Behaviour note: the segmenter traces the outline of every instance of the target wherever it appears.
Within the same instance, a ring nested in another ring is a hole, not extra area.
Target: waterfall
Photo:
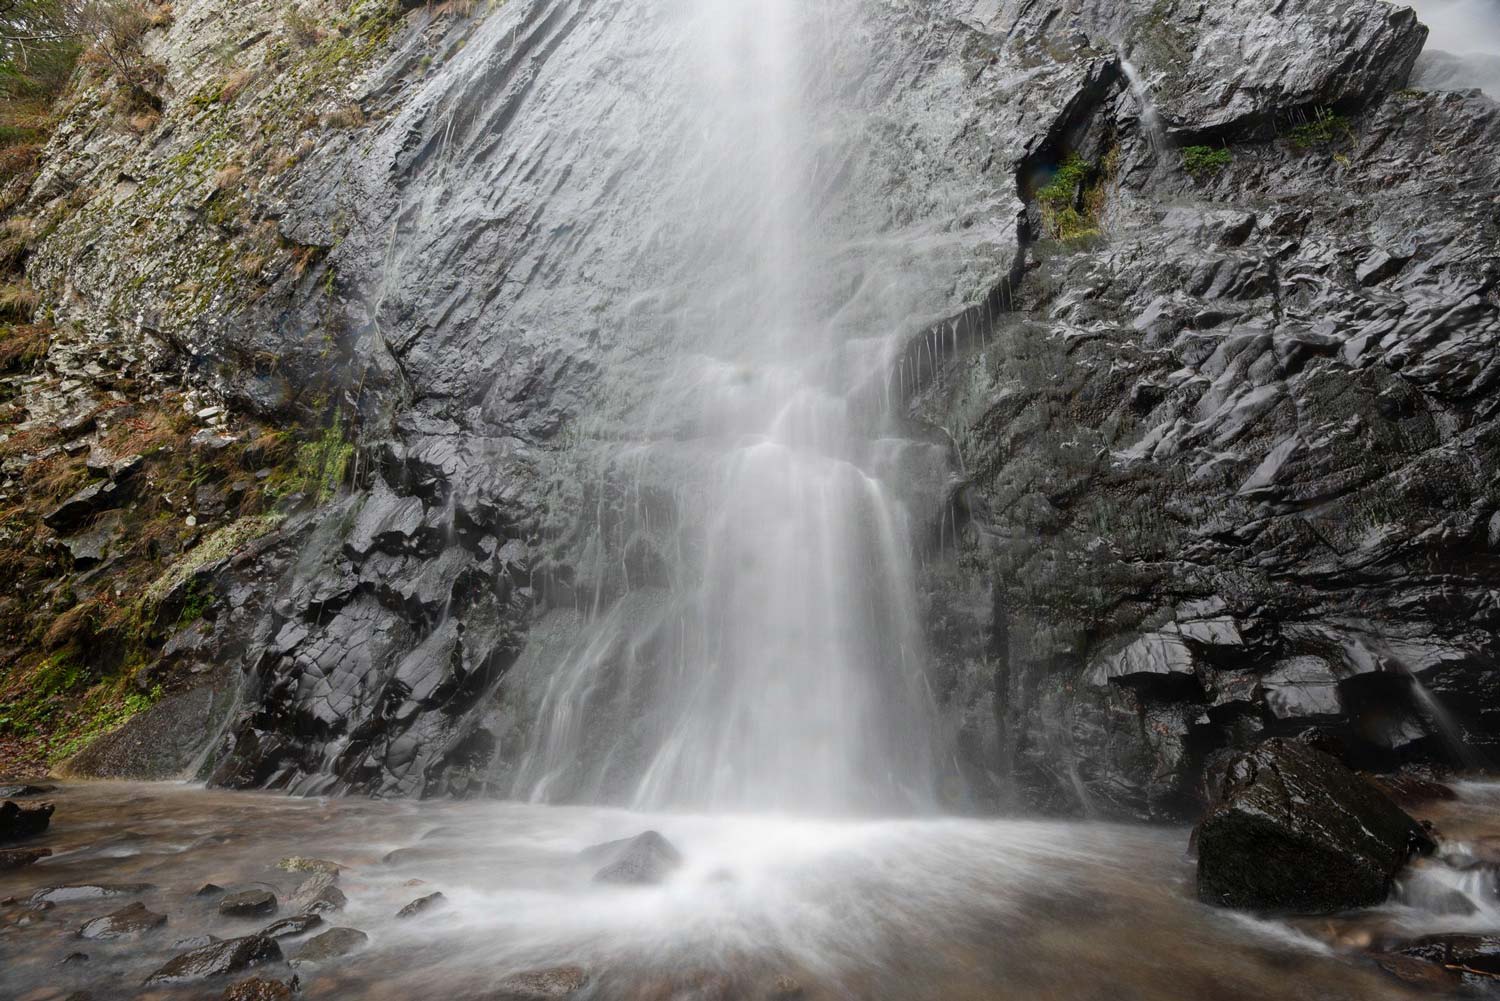
[[[520,769],[517,793],[535,800],[616,801],[642,808],[764,809],[827,812],[909,810],[933,803],[936,716],[926,685],[914,582],[912,513],[895,492],[886,431],[857,399],[910,327],[907,279],[899,268],[880,269],[849,199],[864,197],[841,179],[866,156],[859,82],[871,70],[848,35],[859,31],[860,4],[809,5],[799,0],[703,0],[667,8],[665,29],[678,41],[661,71],[685,100],[671,155],[670,191],[658,218],[662,240],[643,250],[673,305],[659,316],[672,350],[648,379],[646,434],[625,464],[609,453],[602,466],[646,471],[625,489],[639,497],[667,466],[683,510],[665,532],[633,506],[615,538],[649,539],[666,563],[670,594],[587,609],[595,617],[566,659],[551,671],[532,744]]]

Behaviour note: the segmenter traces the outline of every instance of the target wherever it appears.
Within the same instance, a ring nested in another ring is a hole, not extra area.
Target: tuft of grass
[[[1036,197],[1046,235],[1054,239],[1069,242],[1098,236],[1107,193],[1107,182],[1115,169],[1116,151],[1111,151],[1102,164],[1094,166],[1075,154],[1071,154],[1064,160],[1048,183],[1037,191]]]
[[[1196,178],[1210,176],[1218,173],[1232,162],[1232,154],[1227,148],[1196,145],[1187,147],[1181,151],[1183,169]]]
[[[1289,135],[1290,142],[1300,151],[1328,145],[1338,140],[1353,140],[1354,132],[1348,120],[1344,117],[1325,109],[1319,109],[1313,119],[1293,128]]]

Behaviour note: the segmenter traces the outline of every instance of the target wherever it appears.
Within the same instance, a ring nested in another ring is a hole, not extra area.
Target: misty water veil
[[[924,319],[912,312],[912,278],[870,247],[866,202],[879,194],[851,185],[851,164],[866,156],[870,67],[861,64],[859,4],[709,2],[665,5],[654,15],[671,44],[648,84],[686,102],[668,134],[635,138],[670,150],[652,163],[670,179],[639,251],[656,283],[640,290],[633,324],[659,323],[672,352],[652,378],[640,442],[629,444],[623,468],[680,460],[692,482],[677,485],[682,503],[702,505],[667,544],[664,565],[625,568],[663,578],[672,592],[661,607],[603,616],[550,679],[534,745],[521,766],[519,793],[536,800],[618,801],[643,807],[764,808],[804,812],[905,811],[933,806],[939,741],[923,670],[912,566],[912,515],[894,489],[902,451],[932,447],[904,440],[883,408],[889,400],[879,377],[894,350]],[[652,684],[640,719],[602,749],[590,701],[617,671],[616,685]],[[626,481],[623,536],[650,527],[653,500]]]

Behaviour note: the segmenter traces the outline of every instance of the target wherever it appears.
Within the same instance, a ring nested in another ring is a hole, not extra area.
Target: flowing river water
[[[1495,926],[1494,888],[1477,891],[1481,909],[1468,917],[1444,917],[1400,901],[1355,916],[1284,923],[1206,907],[1195,902],[1185,829],[1020,820],[827,820],[795,817],[675,814],[528,804],[317,799],[216,791],[175,784],[82,783],[60,788],[56,829],[37,842],[54,853],[35,866],[0,874],[0,944],[1,996],[27,1001],[58,1001],[83,988],[100,998],[218,998],[228,980],[143,990],[142,981],[193,937],[246,935],[273,919],[224,919],[197,889],[205,883],[273,888],[283,901],[304,874],[276,868],[284,856],[318,857],[339,863],[347,905],[324,924],[358,928],[370,937],[364,951],[324,964],[259,967],[266,976],[298,976],[307,999],[493,998],[496,983],[519,972],[563,965],[580,967],[589,979],[580,999],[996,999],[1394,999],[1417,995],[1376,968],[1362,951],[1389,935]],[[659,886],[619,886],[596,883],[580,849],[649,828],[661,831],[680,849],[685,862]],[[1475,786],[1436,815],[1457,838],[1477,842],[1500,831],[1500,787]],[[167,924],[136,939],[85,942],[75,935],[83,922],[137,900],[168,917]],[[147,884],[124,897],[71,899],[39,911],[26,903],[46,886]],[[394,917],[407,902],[438,890],[446,905],[407,920]],[[292,961],[305,937],[280,940]]]

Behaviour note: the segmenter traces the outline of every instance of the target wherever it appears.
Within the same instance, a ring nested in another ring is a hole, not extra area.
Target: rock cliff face
[[[1500,109],[1483,95],[1406,89],[1426,32],[1411,12],[1374,1],[1030,2],[885,5],[850,29],[849,103],[865,113],[828,194],[828,220],[878,248],[833,286],[896,271],[913,278],[899,310],[910,336],[872,368],[869,420],[918,447],[906,482],[919,520],[931,681],[956,749],[953,804],[1163,818],[1189,810],[1202,764],[1214,754],[1310,729],[1352,764],[1372,767],[1491,751],[1500,732],[1499,575]],[[607,617],[642,623],[676,582],[666,553],[694,523],[695,429],[687,420],[652,433],[682,445],[672,462],[642,470],[629,447],[662,401],[646,398],[681,341],[671,324],[701,291],[664,265],[673,207],[693,203],[692,165],[675,164],[673,78],[656,71],[686,43],[640,5],[584,0],[513,0],[474,12],[351,8],[321,61],[346,75],[310,97],[268,89],[253,107],[308,100],[324,118],[261,143],[244,122],[188,116],[200,84],[187,49],[164,50],[179,84],[160,148],[192,150],[211,139],[261,181],[246,215],[271,241],[249,293],[198,291],[203,308],[172,306],[192,269],[231,240],[209,228],[221,166],[137,219],[110,211],[42,241],[31,272],[57,310],[89,326],[114,294],[135,320],[120,341],[165,340],[186,381],[255,420],[332,419],[359,447],[339,495],[283,503],[271,534],[193,567],[217,609],[187,641],[192,661],[225,664],[236,707],[189,691],[150,711],[93,753],[103,761],[196,712],[207,735],[205,774],[226,785],[407,795],[513,793],[550,672]],[[62,132],[51,150],[59,177],[86,161],[125,200],[162,167],[143,152]],[[599,756],[619,747],[643,687],[598,692]],[[271,59],[285,10],[235,5]],[[661,639],[643,628],[614,653],[623,680]],[[180,4],[176,31],[210,27],[211,0]],[[122,234],[141,225],[187,227],[126,247]],[[197,748],[147,772],[190,766]],[[95,239],[96,263],[70,256]]]

